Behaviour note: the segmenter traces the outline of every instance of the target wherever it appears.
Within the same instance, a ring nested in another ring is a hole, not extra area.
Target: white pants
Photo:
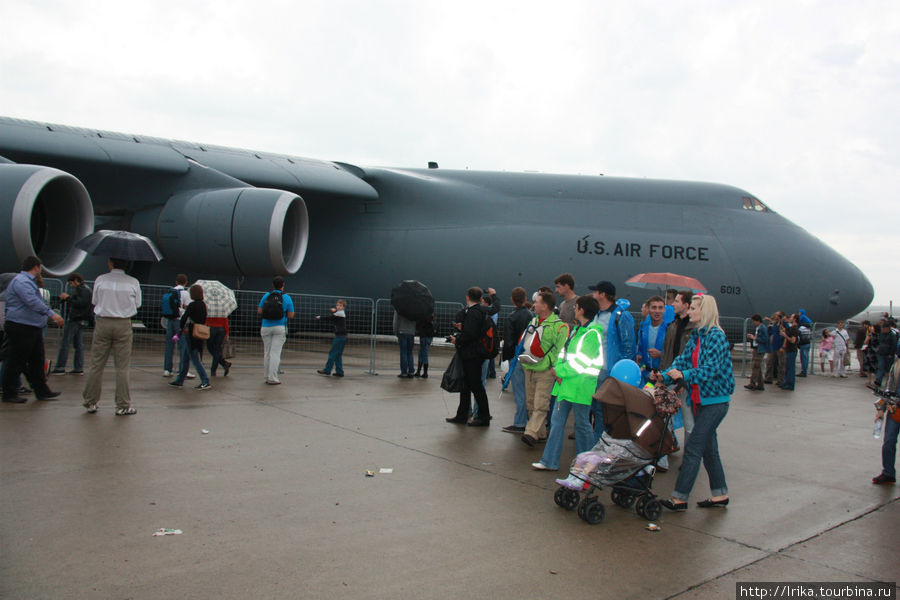
[[[261,327],[260,331],[264,346],[264,368],[266,380],[272,382],[279,382],[278,374],[280,366],[280,358],[282,349],[286,339],[286,326],[272,326],[270,327]]]
[[[835,372],[840,376],[846,376],[846,368],[844,365],[844,358],[846,351],[846,346],[839,348],[835,347],[833,352],[834,364],[836,370]]]

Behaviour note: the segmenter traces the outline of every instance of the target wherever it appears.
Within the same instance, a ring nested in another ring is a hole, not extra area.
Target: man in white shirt
[[[844,362],[844,358],[849,346],[849,334],[844,328],[844,321],[838,321],[834,334],[833,351],[834,349],[834,364],[837,368],[832,374],[833,377],[838,377],[847,378],[846,369]]]
[[[136,414],[136,410],[131,406],[129,386],[129,372],[133,338],[131,322],[141,304],[142,298],[139,282],[124,273],[127,261],[111,257],[109,261],[110,272],[96,278],[92,298],[96,320],[92,344],[91,361],[83,392],[84,406],[90,414],[96,412],[102,389],[102,376],[109,354],[113,353],[116,372],[115,414],[120,416]]]

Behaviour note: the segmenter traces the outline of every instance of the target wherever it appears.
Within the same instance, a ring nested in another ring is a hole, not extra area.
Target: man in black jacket
[[[503,343],[502,356],[502,361],[511,361],[516,355],[516,348],[521,337],[534,315],[525,306],[526,292],[522,287],[517,287],[512,290],[511,299],[516,308],[506,319]],[[511,366],[510,382],[514,396],[516,408],[513,424],[503,428],[503,432],[523,434],[528,420],[528,413],[526,407],[525,378],[523,368],[516,362],[515,367]]]
[[[53,375],[66,375],[65,370],[70,342],[74,347],[75,351],[73,369],[69,374],[78,375],[83,375],[83,360],[84,354],[82,334],[82,329],[88,327],[93,317],[92,304],[92,292],[84,283],[83,277],[78,273],[72,273],[68,278],[68,283],[72,290],[72,295],[65,293],[60,294],[60,300],[67,305],[67,313],[62,340],[59,347],[56,365],[52,372]]]
[[[467,291],[466,298],[467,306],[458,327],[460,332],[454,339],[462,364],[467,390],[460,393],[460,400],[456,416],[451,418],[446,418],[447,422],[466,425],[470,406],[472,394],[474,394],[478,409],[478,417],[467,423],[469,426],[489,426],[491,420],[487,395],[481,380],[482,365],[486,357],[481,347],[480,340],[487,316],[480,305],[482,290],[478,287],[472,287]]]

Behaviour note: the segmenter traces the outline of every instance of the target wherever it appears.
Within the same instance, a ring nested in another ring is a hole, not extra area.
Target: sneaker
[[[82,370],[73,370],[68,372],[69,375],[84,375],[84,371]]]
[[[126,408],[117,408],[114,415],[121,416],[125,416],[132,415],[136,414],[136,409],[132,407]]]
[[[173,387],[181,389],[183,386],[183,384],[175,381],[170,381],[172,382],[168,382],[168,385]]]
[[[583,487],[585,482],[582,480],[571,474],[567,478],[563,479],[556,479],[555,482],[559,485],[567,488],[571,490],[580,491]]]
[[[87,413],[91,414],[96,413],[98,409],[96,404],[86,402],[81,405],[86,409]]]
[[[53,375],[66,375],[66,371],[63,369],[57,368],[52,370],[50,374]]]
[[[212,387],[210,383],[201,383],[200,385],[196,386],[196,388],[194,389],[201,390],[207,390],[212,388],[210,387]]]
[[[323,369],[320,369],[316,371],[319,374],[325,376],[329,376],[332,374],[328,371]]]
[[[513,433],[524,433],[526,427],[522,426],[511,425],[502,428],[502,432]]]
[[[172,372],[169,370],[164,370],[162,376],[167,378],[172,376]]]
[[[282,382],[278,380],[266,380],[265,384],[266,383],[268,385],[280,385]]]
[[[896,482],[896,478],[885,476],[884,474],[880,474],[871,480],[873,484],[892,484]]]
[[[554,469],[547,466],[541,462],[536,462],[531,464],[531,465],[534,470],[549,471],[555,471],[559,469]]]
[[[187,379],[195,379],[196,377],[196,375],[189,372],[186,376]]]

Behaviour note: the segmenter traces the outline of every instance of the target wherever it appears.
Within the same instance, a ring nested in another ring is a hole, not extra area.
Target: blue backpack
[[[170,318],[178,317],[181,300],[180,290],[173,288],[171,288],[162,295],[161,302],[161,310],[162,316]]]

